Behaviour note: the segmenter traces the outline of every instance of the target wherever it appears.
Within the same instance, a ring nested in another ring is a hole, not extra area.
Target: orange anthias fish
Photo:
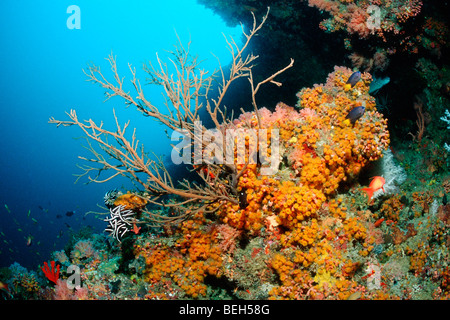
[[[27,246],[31,246],[32,244],[33,237],[30,235],[26,238],[26,244]]]
[[[379,176],[374,176],[376,177],[373,177],[371,182],[368,188],[364,188],[361,190],[365,191],[369,198],[369,204],[372,199],[373,195],[374,192],[380,189],[382,189],[384,192],[384,188],[383,187],[385,183],[385,179],[383,177]]]
[[[7,295],[8,293],[11,298],[12,296],[12,295],[10,291],[9,290],[8,285],[0,281],[0,290],[1,290],[7,293]]]

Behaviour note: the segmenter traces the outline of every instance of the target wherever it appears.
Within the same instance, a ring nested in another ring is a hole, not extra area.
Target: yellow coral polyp
[[[362,240],[366,238],[367,232],[366,228],[359,222],[358,222],[356,218],[348,218],[344,223],[344,229],[350,239]]]
[[[163,282],[179,288],[187,295],[194,298],[206,295],[207,286],[203,283],[207,274],[217,276],[221,274],[222,260],[222,253],[217,243],[216,230],[207,232],[201,228],[205,221],[204,217],[200,216],[194,216],[193,219],[184,221],[175,232],[178,234],[178,239],[173,246],[167,246],[159,244],[155,246],[149,243],[144,246],[136,246],[136,254],[144,257],[146,262],[145,279],[150,283],[155,284]],[[149,296],[153,295],[164,298],[164,295],[153,293]]]
[[[292,231],[286,233],[281,236],[280,242],[286,247],[291,245],[295,245],[297,244],[303,247],[310,246],[315,243],[318,239],[319,235],[319,227],[316,219],[312,219],[310,225],[302,225],[296,228]]]
[[[147,200],[142,197],[136,195],[131,193],[126,193],[128,194],[124,194],[117,197],[114,202],[114,206],[119,206],[121,205],[125,206],[125,209],[134,210],[139,210],[146,206],[147,202]]]
[[[281,224],[287,227],[293,227],[306,218],[315,214],[325,200],[324,194],[318,190],[309,188],[306,186],[297,186],[291,181],[284,181],[280,186],[278,191],[274,193],[274,198],[275,200],[274,207],[279,210],[278,216],[281,222]]]
[[[318,283],[317,286],[320,288],[324,286],[326,284],[327,286],[331,286],[336,283],[336,278],[335,278],[328,272],[327,271],[319,270],[314,278],[314,281]]]

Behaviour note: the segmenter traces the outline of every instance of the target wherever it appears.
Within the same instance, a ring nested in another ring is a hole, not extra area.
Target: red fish
[[[380,189],[381,189],[384,191],[385,191],[383,187],[385,183],[385,179],[383,177],[379,176],[374,176],[376,177],[373,177],[371,182],[368,188],[364,188],[361,190],[365,191],[369,198],[369,204],[372,199],[373,195],[374,192]]]
[[[379,227],[385,219],[386,218],[381,218],[377,220],[374,224],[375,227]]]

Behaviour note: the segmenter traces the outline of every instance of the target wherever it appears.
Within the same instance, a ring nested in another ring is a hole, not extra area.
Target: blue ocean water
[[[212,71],[218,67],[217,57],[224,66],[230,59],[222,32],[239,40],[240,28],[228,28],[220,17],[192,0],[145,1],[141,0],[121,1],[94,1],[90,0],[58,1],[3,0],[0,5],[0,148],[0,267],[6,267],[15,261],[28,268],[33,268],[49,259],[52,251],[62,249],[69,238],[69,233],[85,226],[92,226],[93,230],[101,232],[106,224],[93,215],[84,216],[87,211],[98,211],[105,192],[116,187],[132,188],[127,181],[119,178],[107,183],[85,185],[86,178],[74,185],[76,178],[73,174],[82,173],[76,164],[83,164],[77,155],[88,155],[83,146],[82,132],[77,128],[59,128],[48,123],[50,116],[62,120],[69,119],[65,113],[75,108],[80,119],[91,119],[113,124],[113,107],[122,124],[129,120],[131,128],[138,127],[137,134],[148,150],[163,155],[169,153],[169,142],[159,124],[147,118],[131,108],[127,109],[120,98],[105,101],[103,88],[88,82],[82,70],[92,63],[100,66],[107,73],[110,67],[105,59],[111,53],[116,56],[120,73],[129,80],[128,62],[137,68],[138,75],[145,79],[141,66],[149,61],[155,62],[155,53],[165,54],[164,50],[171,50],[177,41],[176,33],[184,43],[191,41],[191,51],[204,58],[203,68]],[[159,89],[146,86],[145,91],[155,104],[164,107]],[[79,10],[79,28],[70,29],[74,12],[68,8],[73,5]],[[75,211],[71,217],[65,213]],[[27,245],[27,239],[31,239],[31,245]]]

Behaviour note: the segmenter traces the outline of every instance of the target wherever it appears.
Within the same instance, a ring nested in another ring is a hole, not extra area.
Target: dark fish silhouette
[[[67,213],[66,211],[66,216],[70,217],[71,216],[76,212],[74,211],[68,211]]]
[[[351,87],[354,87],[356,84],[361,78],[361,72],[359,71],[355,72],[349,77],[349,78],[346,83],[351,85]]]
[[[365,107],[361,106],[359,106],[354,108],[347,114],[346,119],[349,119],[352,125],[353,124],[357,121],[357,120],[363,116],[365,111]]]
[[[244,189],[239,192],[239,205],[241,209],[245,209],[248,205],[247,196],[246,190]]]

